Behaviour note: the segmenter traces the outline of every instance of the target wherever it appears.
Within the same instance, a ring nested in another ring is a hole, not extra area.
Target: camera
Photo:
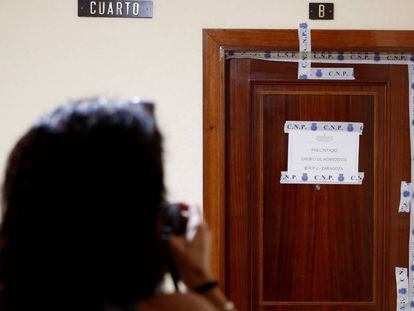
[[[162,236],[163,240],[168,240],[171,235],[183,235],[186,233],[189,220],[189,206],[183,203],[164,203],[162,209]]]
[[[185,204],[181,203],[164,203],[162,207],[161,215],[162,223],[162,232],[161,239],[167,243],[171,235],[183,235],[187,233],[187,226],[189,222],[189,206]],[[178,283],[180,279],[180,276],[172,259],[171,256],[168,256],[167,261],[167,267],[169,271],[173,281],[174,286],[177,292],[179,292],[179,288]]]

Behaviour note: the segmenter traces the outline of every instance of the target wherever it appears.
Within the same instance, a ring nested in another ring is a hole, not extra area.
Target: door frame
[[[225,289],[226,279],[225,265],[226,261],[226,174],[226,125],[227,115],[225,83],[226,79],[225,56],[226,51],[280,50],[285,51],[299,51],[298,29],[283,30],[219,29],[203,29],[203,197],[204,215],[212,233],[212,268],[214,276],[220,281],[221,288]],[[369,52],[414,52],[414,31],[362,30],[312,30],[312,50],[316,51]]]

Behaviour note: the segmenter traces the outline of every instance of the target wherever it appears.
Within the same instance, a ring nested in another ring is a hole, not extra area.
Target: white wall
[[[300,0],[154,0],[154,19],[127,19],[77,18],[77,0],[0,0],[0,172],[4,167],[6,157],[15,141],[27,128],[36,117],[68,99],[98,95],[126,98],[136,95],[156,101],[158,119],[166,139],[166,155],[167,183],[170,198],[202,203],[202,28],[296,28],[299,21],[307,20],[308,1]],[[332,0],[335,4],[335,21],[311,22],[312,28],[363,29],[414,29],[414,0]]]

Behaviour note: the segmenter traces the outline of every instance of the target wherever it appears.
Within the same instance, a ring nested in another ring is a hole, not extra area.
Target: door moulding
[[[299,45],[297,29],[283,30],[203,29],[203,204],[205,218],[212,232],[213,241],[212,254],[212,267],[214,276],[218,278],[222,287],[225,288],[226,276],[225,266],[226,262],[226,174],[226,153],[225,143],[226,133],[226,94],[225,83],[226,79],[225,60],[225,52],[230,51],[278,50],[287,51],[299,51]],[[414,52],[414,31],[362,30],[312,30],[312,47],[313,51],[370,52]]]

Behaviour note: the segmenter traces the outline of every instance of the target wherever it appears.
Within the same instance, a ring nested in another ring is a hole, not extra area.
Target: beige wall
[[[183,199],[190,202],[201,203],[202,199],[202,28],[296,28],[298,21],[307,20],[308,0],[154,0],[154,19],[125,19],[77,18],[77,0],[0,0],[0,169],[2,173],[7,155],[16,139],[38,115],[67,100],[85,96],[103,95],[122,98],[136,95],[156,101],[158,119],[166,139],[166,153],[167,183],[170,199]],[[340,0],[335,2],[335,21],[311,22],[312,28],[365,29],[414,29],[414,0]]]

